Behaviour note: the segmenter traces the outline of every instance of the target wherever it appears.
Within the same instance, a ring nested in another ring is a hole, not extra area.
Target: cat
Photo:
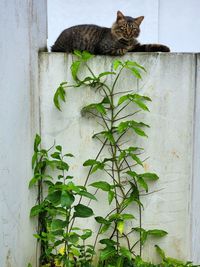
[[[144,18],[144,16],[133,18],[128,16],[124,16],[122,12],[118,11],[117,14],[117,18],[111,28],[102,27],[95,25],[90,24],[86,25],[79,25],[68,28],[63,31],[57,39],[53,46],[51,48],[51,52],[66,52],[70,53],[76,50],[84,51],[85,50],[93,54],[98,55],[102,55],[121,56],[129,52],[170,52],[170,50],[167,46],[160,44],[140,44],[137,39],[140,33],[140,25]]]

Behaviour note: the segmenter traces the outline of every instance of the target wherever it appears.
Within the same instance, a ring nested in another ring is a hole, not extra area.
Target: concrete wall
[[[47,27],[47,13],[46,0],[35,1],[13,0],[9,1],[5,0],[0,0],[0,34],[1,38],[0,47],[0,97],[1,101],[0,110],[0,213],[0,267],[26,267],[28,262],[32,262],[35,267],[36,251],[36,242],[32,235],[35,227],[29,220],[29,211],[35,200],[28,190],[28,182],[32,175],[31,166],[31,161],[33,138],[39,127],[38,106],[38,83],[38,50],[46,47]]]
[[[153,43],[158,42],[163,43],[169,46],[173,52],[200,52],[200,38],[198,38],[200,31],[200,15],[199,17],[200,4],[200,0],[185,0],[184,2],[180,0],[172,0],[168,1],[164,0],[108,0],[95,1],[91,0],[58,0],[48,0],[48,46],[51,46],[55,41],[58,36],[65,28],[79,24],[91,23],[109,27],[111,26],[115,19],[117,10],[121,10],[125,14],[136,17],[144,14],[145,18],[141,26],[141,33],[139,39],[141,43]]]
[[[150,157],[144,164],[146,171],[157,172],[161,179],[151,189],[159,191],[149,195],[145,202],[145,210],[143,220],[143,226],[149,228],[159,228],[167,230],[170,234],[161,240],[152,240],[147,242],[144,251],[144,255],[148,260],[155,256],[155,251],[151,249],[156,242],[165,250],[168,255],[182,259],[192,259],[196,262],[200,262],[199,249],[199,242],[200,230],[198,224],[200,220],[199,213],[199,198],[200,186],[198,174],[200,170],[199,165],[199,151],[196,147],[199,143],[199,130],[196,125],[199,125],[199,101],[198,103],[199,79],[197,84],[197,72],[199,78],[199,66],[196,61],[198,55],[192,54],[130,54],[123,57],[124,60],[128,59],[137,61],[147,69],[147,74],[143,74],[143,79],[138,83],[131,78],[127,72],[126,78],[119,81],[118,88],[126,90],[133,89],[137,92],[150,96],[153,101],[150,107],[151,112],[143,115],[142,119],[152,126],[148,132],[149,140],[138,138],[133,141],[138,145],[146,148],[143,158]],[[40,58],[41,134],[45,146],[51,146],[54,140],[63,146],[66,152],[72,152],[75,156],[75,160],[72,160],[72,173],[80,183],[84,180],[87,170],[81,166],[86,159],[95,157],[99,147],[99,143],[90,138],[98,129],[97,120],[82,118],[80,112],[82,107],[99,99],[98,94],[89,88],[79,88],[67,91],[67,102],[62,108],[64,112],[59,112],[54,106],[52,101],[55,90],[62,81],[71,81],[70,68],[72,60],[72,55],[41,53]],[[112,57],[97,57],[89,63],[95,73],[111,70]],[[106,201],[103,193],[97,196],[102,200],[92,207],[100,214],[105,213]],[[96,227],[92,219],[87,219],[87,226]],[[103,177],[97,175],[91,178],[91,182]],[[195,141],[195,150],[192,149]],[[196,108],[196,115],[193,114]]]

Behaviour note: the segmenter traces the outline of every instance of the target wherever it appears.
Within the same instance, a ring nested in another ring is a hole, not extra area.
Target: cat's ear
[[[139,26],[143,20],[144,18],[144,16],[140,16],[140,17],[135,18],[135,23]]]
[[[124,19],[124,16],[122,12],[121,11],[117,11],[117,21]]]

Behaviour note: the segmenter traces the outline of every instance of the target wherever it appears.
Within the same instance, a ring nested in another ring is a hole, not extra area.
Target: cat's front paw
[[[122,56],[126,54],[128,50],[123,48],[119,48],[121,49],[117,49],[116,54],[118,56]]]

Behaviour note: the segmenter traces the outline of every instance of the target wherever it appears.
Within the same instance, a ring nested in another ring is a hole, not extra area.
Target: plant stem
[[[122,117],[114,120],[115,122],[126,118],[134,115],[139,112],[141,111],[139,110],[137,111]]]
[[[97,160],[104,148],[108,140],[106,138],[100,149],[96,157],[95,156],[95,160]],[[90,168],[84,184],[84,188],[87,184],[89,179],[93,166],[90,167]],[[75,221],[75,218],[73,218],[70,228],[69,232],[70,231],[71,231]],[[81,195],[78,203],[79,204],[80,204],[82,199],[82,197]]]
[[[138,204],[139,218],[139,227],[142,228],[142,210],[141,205]],[[140,232],[139,247],[139,255],[142,256],[142,249],[141,236],[141,232]],[[125,161],[129,170],[131,171],[131,168],[126,158],[125,157]],[[139,192],[137,183],[134,177],[133,179],[134,183],[138,191]],[[138,199],[140,202],[140,196],[139,194]],[[121,151],[121,150],[118,146],[119,151]]]

